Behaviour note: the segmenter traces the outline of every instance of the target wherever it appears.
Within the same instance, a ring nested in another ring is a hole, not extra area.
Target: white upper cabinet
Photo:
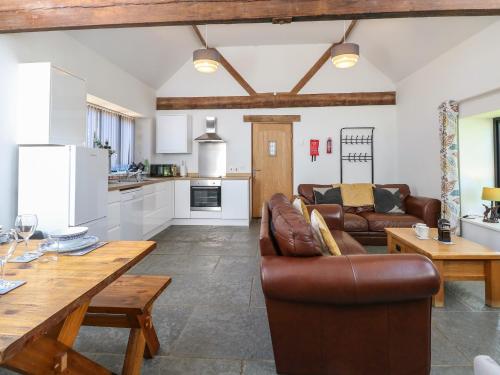
[[[174,114],[176,115],[157,113],[156,130],[156,153],[191,153],[193,140],[192,137],[192,125],[191,116],[184,114]]]
[[[18,127],[18,144],[52,144],[85,146],[86,140],[86,81],[80,78],[54,66],[50,63],[25,63],[19,65]]]

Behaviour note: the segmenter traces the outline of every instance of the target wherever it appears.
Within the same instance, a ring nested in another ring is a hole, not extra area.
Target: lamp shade
[[[500,201],[500,188],[498,188],[484,187],[482,193],[482,200],[489,201]]]
[[[198,49],[193,52],[193,62],[196,69],[201,72],[206,73],[212,73],[217,70],[220,63],[220,54],[216,49],[212,48],[207,48],[205,49]]]
[[[349,68],[355,65],[359,58],[359,45],[354,43],[344,43],[335,45],[332,49],[331,57],[333,64],[338,68]]]

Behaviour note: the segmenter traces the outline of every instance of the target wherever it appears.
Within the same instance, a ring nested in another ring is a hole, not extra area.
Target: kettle
[[[449,243],[451,242],[451,225],[449,220],[445,219],[439,219],[438,222],[438,239],[440,242]]]

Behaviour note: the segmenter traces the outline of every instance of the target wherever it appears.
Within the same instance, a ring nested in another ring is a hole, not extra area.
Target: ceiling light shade
[[[337,45],[332,48],[332,52],[331,56],[333,64],[338,68],[349,68],[355,65],[359,58],[359,45],[354,43],[343,43]]]
[[[220,63],[220,54],[216,49],[212,48],[207,48],[205,49],[198,49],[193,52],[193,62],[195,67],[199,72],[208,73],[212,73],[216,71]]]

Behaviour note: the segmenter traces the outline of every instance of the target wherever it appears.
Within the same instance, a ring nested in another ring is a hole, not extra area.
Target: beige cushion
[[[356,183],[352,184],[341,184],[340,186],[343,203],[343,206],[355,207],[372,206],[374,205],[373,185],[369,183]]]
[[[318,238],[322,246],[324,252],[329,255],[334,255],[336,256],[341,255],[340,249],[338,246],[322,216],[315,208],[311,214],[311,226],[315,234]]]
[[[294,208],[298,210],[304,217],[307,223],[310,224],[311,222],[309,215],[308,210],[304,202],[300,198],[296,198],[293,202],[293,204]]]

